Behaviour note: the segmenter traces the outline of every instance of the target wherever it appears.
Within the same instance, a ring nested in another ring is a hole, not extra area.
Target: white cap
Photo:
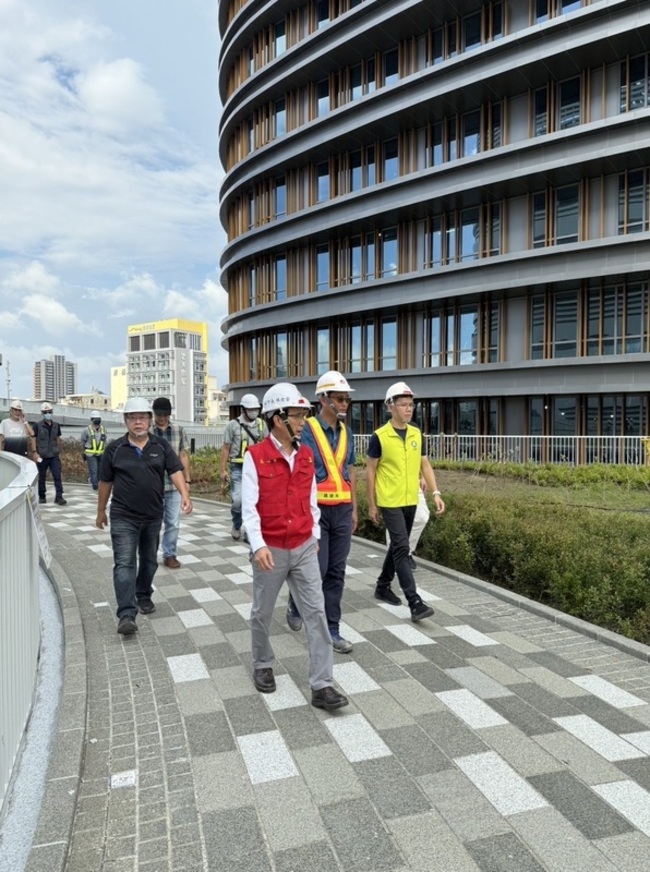
[[[393,403],[396,398],[400,396],[405,396],[413,398],[415,396],[413,391],[408,386],[405,382],[397,382],[389,387],[386,393],[385,402],[387,405]]]
[[[53,409],[52,405],[48,402],[43,402],[40,408],[41,412],[52,411]]]
[[[350,392],[355,391],[350,386],[348,382],[340,372],[336,371],[328,371],[320,376],[316,385],[316,395],[317,397],[335,390]]]
[[[150,402],[146,398],[140,397],[130,397],[125,403],[123,411],[124,415],[137,412],[143,412],[153,414]]]
[[[10,409],[13,409],[21,411],[23,410],[23,407],[21,401],[17,399],[14,399],[10,404]]]
[[[249,393],[243,396],[241,400],[240,404],[242,408],[251,409],[260,409],[261,405],[255,394]]]
[[[303,408],[310,409],[310,402],[304,397],[300,393],[294,385],[287,383],[280,383],[271,387],[265,394],[263,398],[262,405],[263,414],[266,416],[276,413],[283,412],[290,408]]]

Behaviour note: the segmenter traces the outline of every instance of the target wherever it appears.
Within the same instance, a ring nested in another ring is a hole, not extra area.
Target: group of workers
[[[317,415],[311,416],[311,403],[294,384],[278,383],[265,392],[261,404],[253,393],[242,397],[240,416],[227,424],[221,456],[220,478],[231,487],[231,538],[249,543],[253,574],[253,598],[251,620],[253,683],[262,694],[276,691],[270,629],[277,598],[285,581],[290,591],[285,618],[293,632],[305,628],[309,657],[309,677],[312,705],[330,711],[348,705],[348,700],[333,684],[333,653],[349,654],[354,646],[341,635],[341,608],[347,559],[358,520],[354,438],[346,419],[353,389],[339,371],[324,372],[316,383]],[[191,513],[189,460],[184,430],[171,421],[171,402],[163,396],[153,402],[134,396],[124,406],[125,435],[108,443],[100,415],[94,414],[81,439],[91,485],[98,495],[96,526],[102,529],[108,524],[107,511],[110,498],[110,532],[114,558],[113,577],[119,633],[128,637],[137,631],[136,615],[156,611],[152,598],[161,528],[164,566],[178,568],[177,548],[181,515]],[[396,575],[414,623],[430,617],[434,611],[418,594],[414,574],[412,530],[417,513],[428,519],[427,492],[432,496],[437,515],[446,510],[418,427],[412,424],[414,393],[405,382],[398,382],[389,388],[384,399],[390,419],[371,436],[367,452],[366,479],[369,518],[377,524],[382,517],[389,537],[386,554],[373,597],[394,606],[402,602],[391,586]],[[54,425],[44,403],[42,424],[31,427],[25,422],[19,400],[12,402],[9,419],[0,426],[0,447],[9,448],[17,439],[39,465],[39,497],[45,502],[43,463],[47,460],[55,481],[56,502],[63,503],[58,445],[60,426]]]

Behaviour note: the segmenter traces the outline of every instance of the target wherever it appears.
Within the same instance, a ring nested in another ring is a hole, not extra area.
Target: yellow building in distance
[[[208,370],[208,326],[206,322],[198,322],[181,319],[169,319],[128,326],[127,333],[126,374],[127,396],[142,396],[152,400],[162,395],[170,399],[174,417],[179,420],[203,424],[207,422],[208,408],[207,374]]]
[[[111,367],[111,374],[110,378],[111,390],[111,408],[114,410],[122,410],[126,401],[127,395],[127,380],[126,376],[127,370],[125,365],[120,366]]]

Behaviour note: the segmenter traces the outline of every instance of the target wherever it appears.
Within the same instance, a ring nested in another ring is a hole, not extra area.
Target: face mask
[[[43,416],[44,420],[47,421],[51,421],[52,419],[52,413],[44,413]]]
[[[99,426],[101,423],[101,419],[93,419],[93,422],[95,426]]]
[[[249,421],[254,421],[257,416],[257,410],[250,410],[245,408],[243,411],[245,416]]]

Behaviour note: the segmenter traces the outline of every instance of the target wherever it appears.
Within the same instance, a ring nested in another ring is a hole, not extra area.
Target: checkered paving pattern
[[[229,508],[199,500],[191,517],[182,520],[178,571],[158,567],[154,615],[138,617],[139,634],[126,638],[117,636],[109,533],[94,528],[95,499],[89,488],[69,487],[67,507],[40,507],[55,561],[54,573],[65,594],[74,593],[83,630],[88,694],[81,777],[66,868],[70,872],[225,870],[232,872],[407,872],[635,871],[650,867],[650,666],[638,659],[421,565],[415,576],[422,596],[435,607],[434,618],[412,625],[407,607],[391,607],[372,599],[383,548],[354,541],[348,567],[341,634],[354,643],[352,655],[335,655],[335,680],[351,700],[348,708],[329,714],[311,707],[304,631],[292,633],[284,621],[286,598],[279,598],[273,630],[277,692],[260,695],[252,685],[249,626],[253,579],[246,546],[231,540]],[[47,857],[47,829],[40,826],[33,868]]]

